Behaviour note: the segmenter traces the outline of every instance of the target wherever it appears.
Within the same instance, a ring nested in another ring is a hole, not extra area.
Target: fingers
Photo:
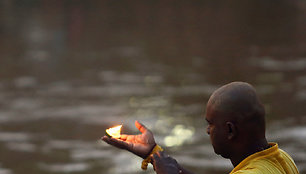
[[[152,155],[151,162],[153,166],[154,172],[156,169],[156,164],[160,162],[158,161],[161,159],[159,159],[157,154],[156,153]]]
[[[106,137],[108,136],[104,136],[103,135],[102,140],[109,144],[114,146],[118,148],[130,150],[131,149],[133,145],[130,143],[128,143],[119,139],[112,138]]]
[[[121,133],[120,139],[125,141],[125,139],[126,141],[128,137],[132,135],[122,134]]]
[[[163,158],[169,158],[170,156],[166,154],[166,153],[162,151],[161,153],[160,151],[160,156]]]
[[[153,162],[160,162],[162,160],[166,160],[173,159],[163,151],[161,151],[154,153],[152,156]]]
[[[156,167],[162,163],[161,160],[162,160],[161,155],[163,152],[156,152],[158,153],[154,153],[152,156],[151,161],[153,165],[153,169],[156,170]]]
[[[153,157],[153,161],[157,160],[158,161],[164,156],[164,152],[159,151],[155,153],[154,153],[152,157]]]
[[[111,138],[107,137],[108,136],[104,136],[103,135],[102,140],[109,144],[111,144],[112,143]]]
[[[135,125],[138,130],[139,128],[139,131],[143,133],[147,131],[148,129],[142,124],[137,121],[135,121]]]

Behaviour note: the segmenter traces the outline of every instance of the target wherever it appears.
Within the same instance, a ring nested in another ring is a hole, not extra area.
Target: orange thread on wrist
[[[147,167],[150,162],[151,164],[151,154],[152,156],[155,152],[156,153],[160,151],[164,151],[163,150],[160,146],[156,144],[156,145],[146,159],[145,158],[142,162],[141,168],[144,170],[147,170]]]

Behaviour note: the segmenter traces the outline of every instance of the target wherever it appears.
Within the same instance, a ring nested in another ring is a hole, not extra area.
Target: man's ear
[[[230,140],[234,139],[237,135],[238,131],[237,133],[237,129],[235,125],[231,122],[226,122],[228,136],[227,136],[229,140]]]

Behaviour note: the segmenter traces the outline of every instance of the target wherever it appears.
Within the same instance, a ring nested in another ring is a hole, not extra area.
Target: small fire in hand
[[[106,134],[108,137],[119,138],[121,137],[121,131],[122,125],[120,125],[107,129],[106,130]]]

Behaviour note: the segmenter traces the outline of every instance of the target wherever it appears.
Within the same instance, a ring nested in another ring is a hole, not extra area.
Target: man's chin
[[[214,149],[215,154],[222,156],[224,158],[229,159],[229,155],[227,154],[221,153],[215,150]]]
[[[217,155],[219,155],[223,157],[221,153],[214,149],[214,153]]]
[[[222,156],[224,158],[229,159],[229,155],[221,155],[223,154],[219,155]]]

